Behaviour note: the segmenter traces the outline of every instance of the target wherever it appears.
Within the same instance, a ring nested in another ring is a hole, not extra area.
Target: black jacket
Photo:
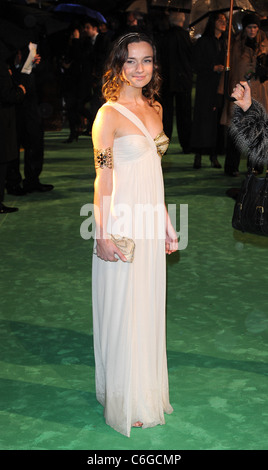
[[[9,72],[6,62],[0,61],[0,163],[7,162],[17,158],[17,145],[16,122],[16,114],[15,105],[22,102],[24,97],[24,93],[22,89],[15,84]]]
[[[218,39],[214,37],[206,36],[202,36],[196,43],[194,47],[193,60],[196,77],[196,88],[192,134],[192,147],[205,149],[215,147],[217,138],[217,123],[218,101],[217,92],[221,75],[213,70],[214,66],[219,64],[224,65],[225,57],[225,39],[222,37]]]
[[[163,80],[163,87],[167,88],[171,93],[176,92],[190,92],[192,88],[192,43],[189,36],[189,33],[181,27],[177,26],[172,26],[165,34],[162,40],[161,39],[160,50],[161,73]]]
[[[239,149],[247,153],[249,161],[254,168],[268,164],[268,116],[265,109],[259,102],[252,100],[252,106],[245,112],[237,106],[234,107],[234,113],[230,127],[230,132]]]

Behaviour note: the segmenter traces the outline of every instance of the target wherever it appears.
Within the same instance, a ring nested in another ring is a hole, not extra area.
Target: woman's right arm
[[[94,201],[96,229],[97,255],[102,259],[106,261],[118,261],[118,258],[115,258],[115,253],[122,261],[126,261],[126,258],[110,239],[107,233],[107,223],[110,210],[111,198],[113,187],[113,144],[116,127],[115,126],[116,121],[113,109],[106,107],[99,110],[93,125],[92,132],[96,173],[96,178],[94,184]]]
[[[240,151],[245,151],[248,155],[249,160],[251,167],[255,168],[260,165],[267,164],[268,134],[268,116],[266,111],[260,103],[254,100],[252,101],[250,88],[247,82],[241,82],[236,85],[231,96],[236,98],[234,112],[229,129],[231,135]]]

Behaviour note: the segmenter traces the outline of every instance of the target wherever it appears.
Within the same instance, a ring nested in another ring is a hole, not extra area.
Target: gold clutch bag
[[[134,259],[135,243],[132,239],[118,235],[112,235],[111,233],[110,237],[113,242],[126,258],[129,263],[133,262]],[[94,250],[94,254],[98,254],[96,252],[96,247]],[[117,257],[116,253],[114,257]]]

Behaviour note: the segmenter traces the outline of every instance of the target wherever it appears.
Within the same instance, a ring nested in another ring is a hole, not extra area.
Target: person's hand
[[[96,252],[97,250],[97,256],[104,260],[104,261],[117,262],[119,257],[120,261],[126,262],[127,260],[125,256],[123,254],[110,239],[97,239]]]
[[[177,235],[171,223],[169,223],[167,227],[166,234],[165,246],[166,250],[166,254],[170,254],[178,250],[178,240]]]
[[[224,71],[224,65],[220,64],[216,65],[215,65],[213,69],[215,72],[220,73]]]
[[[249,86],[247,82],[245,81],[241,81],[240,83],[236,84],[236,85],[233,90],[231,97],[235,98],[235,104],[237,105],[245,112],[248,110],[252,103],[251,95],[251,91]]]
[[[39,64],[41,60],[41,56],[38,54],[36,54],[33,60],[33,64],[37,65]]]

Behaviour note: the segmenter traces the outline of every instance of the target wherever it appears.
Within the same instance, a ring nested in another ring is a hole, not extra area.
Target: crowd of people
[[[199,169],[202,165],[202,155],[209,155],[211,166],[215,168],[221,168],[217,155],[225,155],[224,171],[226,175],[235,176],[239,175],[240,152],[234,143],[228,130],[232,113],[232,103],[224,97],[224,72],[226,55],[227,31],[227,17],[222,13],[213,13],[209,15],[207,25],[201,37],[193,40],[185,24],[185,14],[177,11],[171,11],[156,32],[145,24],[141,15],[134,12],[127,13],[125,25],[119,27],[112,24],[98,23],[89,17],[81,23],[76,20],[65,35],[66,39],[52,61],[57,83],[57,89],[69,127],[69,136],[64,142],[70,144],[78,139],[81,134],[90,135],[95,116],[102,103],[102,78],[104,66],[114,41],[124,33],[131,32],[147,32],[155,41],[162,84],[158,98],[163,108],[164,129],[168,138],[172,138],[173,120],[175,116],[178,139],[183,154],[194,153],[193,169]],[[46,58],[41,57],[41,64],[27,76],[22,73],[22,67],[27,57],[28,51],[27,47],[1,61],[1,91],[9,87],[16,95],[7,102],[9,93],[1,94],[0,118],[3,123],[1,134],[3,140],[10,139],[10,133],[3,131],[7,114],[12,108],[13,132],[16,132],[16,151],[9,152],[9,156],[1,155],[0,179],[1,213],[18,210],[14,208],[6,208],[3,203],[5,189],[9,194],[22,195],[34,191],[46,192],[53,189],[53,185],[45,185],[40,182],[39,177],[42,171],[44,156],[44,128],[40,108],[42,97],[42,90],[38,87],[40,75],[37,70]],[[268,68],[267,64],[268,42],[266,33],[261,30],[259,17],[254,13],[246,13],[242,21],[242,30],[233,37],[231,51],[230,94],[235,83],[246,77],[251,86],[253,97],[268,109]],[[24,149],[24,180],[21,175],[20,166],[21,147]],[[25,84],[22,95],[21,81]],[[261,166],[257,171],[262,172]]]

